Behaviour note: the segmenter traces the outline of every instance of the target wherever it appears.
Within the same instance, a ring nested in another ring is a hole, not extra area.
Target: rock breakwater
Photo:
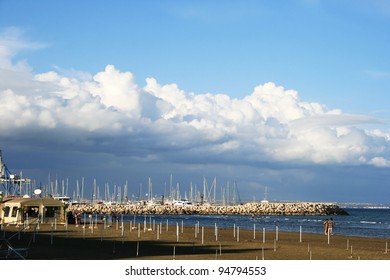
[[[298,202],[294,203],[247,203],[242,205],[228,206],[203,205],[197,206],[184,206],[162,205],[130,205],[126,204],[114,205],[95,204],[81,205],[72,205],[68,207],[67,211],[95,214],[105,214],[109,215],[114,214],[132,214],[141,215],[145,214],[162,215],[349,215],[346,211],[338,206],[337,204],[331,203],[303,202]]]

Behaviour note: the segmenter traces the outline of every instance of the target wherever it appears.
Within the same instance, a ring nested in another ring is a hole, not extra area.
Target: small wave
[[[390,209],[390,207],[388,206],[369,206],[365,207],[362,208],[366,209]]]
[[[315,219],[301,219],[297,221],[301,222],[323,222],[323,220]]]
[[[365,221],[360,221],[360,223],[365,224],[377,224],[377,222]]]

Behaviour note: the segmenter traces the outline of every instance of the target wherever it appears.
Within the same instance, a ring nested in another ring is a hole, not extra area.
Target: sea
[[[254,216],[254,217],[242,215],[124,215],[117,218],[125,222],[146,223],[149,225],[153,224],[161,224],[192,226],[197,224],[201,227],[215,227],[227,229],[237,227],[241,229],[259,230],[275,231],[277,226],[279,231],[292,232],[314,233],[323,234],[323,223],[326,218],[333,218],[335,225],[333,231],[334,235],[382,238],[390,238],[390,208],[381,209],[371,208],[343,208],[350,214],[345,216],[288,216],[274,215]]]

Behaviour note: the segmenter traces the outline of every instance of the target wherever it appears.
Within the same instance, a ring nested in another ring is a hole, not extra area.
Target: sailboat
[[[260,202],[263,203],[268,203],[269,201],[267,199],[267,187],[265,187],[264,199]]]

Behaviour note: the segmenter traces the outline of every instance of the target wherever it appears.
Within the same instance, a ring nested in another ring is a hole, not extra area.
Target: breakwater
[[[346,211],[338,206],[337,204],[331,203],[301,202],[294,203],[247,203],[242,205],[228,206],[205,205],[195,206],[152,205],[130,205],[126,204],[114,205],[97,204],[79,205],[70,205],[67,210],[68,211],[95,214],[132,214],[141,215],[145,214],[162,215],[349,215]]]

